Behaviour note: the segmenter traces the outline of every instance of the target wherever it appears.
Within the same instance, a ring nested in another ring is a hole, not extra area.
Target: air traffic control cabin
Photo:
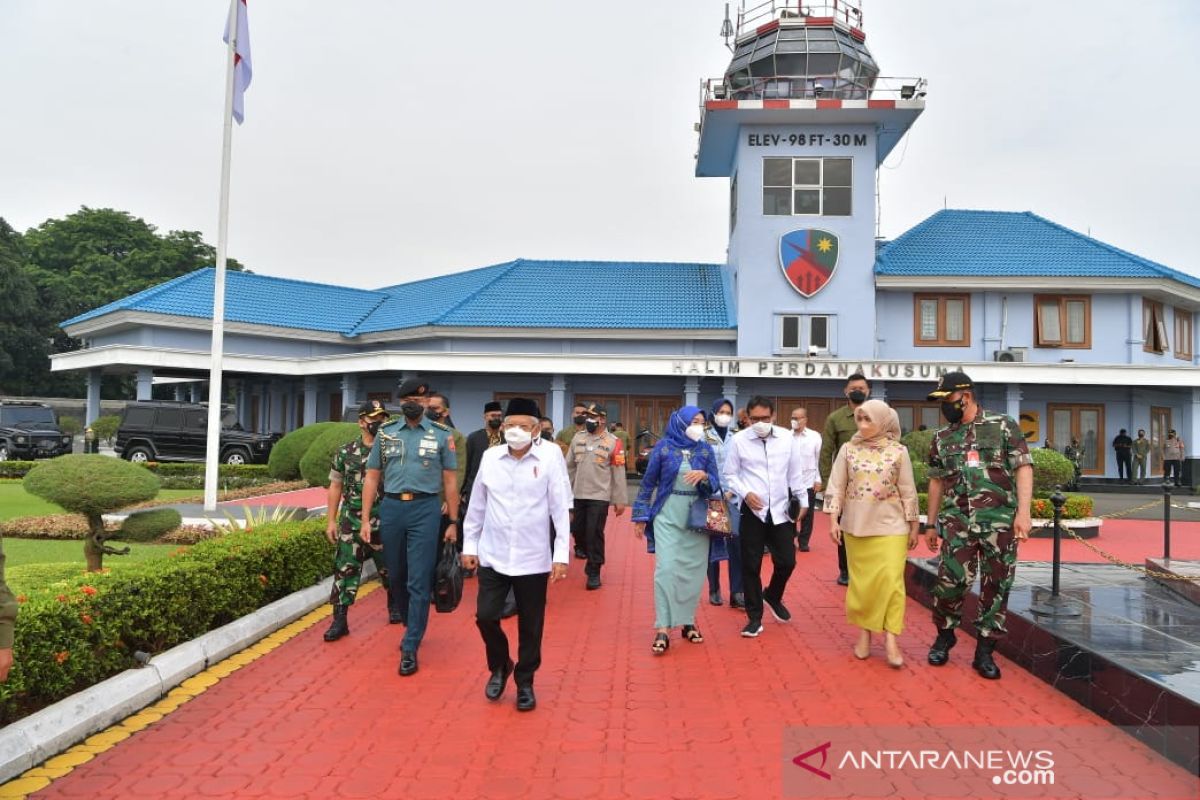
[[[249,430],[285,432],[306,423],[334,418],[367,398],[391,401],[400,378],[419,374],[448,396],[455,424],[466,432],[479,427],[483,403],[516,395],[536,397],[558,428],[567,424],[574,400],[603,402],[627,429],[662,431],[669,412],[687,402],[707,407],[720,396],[741,404],[759,393],[777,399],[782,420],[793,406],[805,405],[813,428],[841,403],[846,376],[861,371],[872,380],[873,394],[895,406],[906,429],[940,424],[938,406],[923,400],[940,372],[963,367],[980,385],[984,406],[1018,417],[1030,443],[1080,441],[1085,475],[1117,476],[1111,441],[1120,428],[1152,437],[1154,474],[1161,474],[1160,443],[1173,427],[1186,443],[1185,482],[1200,478],[1200,381],[1195,324],[1200,301],[1200,278],[1142,258],[1023,210],[941,210],[890,242],[876,239],[875,176],[881,162],[919,122],[929,89],[922,78],[885,78],[871,54],[857,1],[743,4],[724,29],[733,56],[722,78],[702,81],[696,177],[729,182],[728,220],[729,245],[725,264],[514,260],[438,277],[366,290],[240,273],[228,274],[224,365],[242,425]],[[214,270],[204,268],[63,322],[81,349],[53,357],[53,369],[87,373],[89,420],[98,414],[101,374],[136,373],[138,397],[204,398],[209,364]],[[569,288],[585,284],[635,287],[635,303],[623,292],[579,306]]]

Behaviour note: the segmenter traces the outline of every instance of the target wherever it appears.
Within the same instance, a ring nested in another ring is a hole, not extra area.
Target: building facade
[[[391,401],[400,378],[421,374],[449,398],[455,424],[468,431],[479,426],[483,403],[517,394],[536,397],[560,428],[576,399],[605,403],[628,429],[661,431],[672,408],[728,397],[740,403],[759,393],[776,399],[784,417],[791,406],[806,405],[813,426],[841,403],[846,376],[861,371],[873,382],[872,393],[898,408],[905,429],[939,424],[937,405],[923,399],[941,372],[962,367],[980,384],[984,406],[1019,417],[1031,443],[1080,441],[1085,475],[1116,476],[1111,440],[1119,431],[1144,429],[1154,442],[1155,474],[1165,431],[1176,429],[1187,447],[1186,481],[1200,455],[1199,278],[1141,258],[1027,212],[943,210],[890,242],[876,239],[876,170],[925,109],[925,81],[882,78],[866,44],[856,3],[772,3],[740,10],[733,31],[733,58],[723,78],[705,82],[695,174],[730,182],[729,248],[724,264],[515,261],[371,291],[238,273],[228,274],[224,366],[245,429],[283,432],[314,421],[340,418],[344,409],[369,398]],[[172,382],[178,398],[201,399],[210,364],[213,270],[206,268],[63,322],[83,348],[53,357],[53,369],[87,371],[90,420],[98,414],[100,376],[107,372],[136,373],[139,398],[149,398],[155,382]],[[637,286],[634,299],[572,291],[584,285]]]

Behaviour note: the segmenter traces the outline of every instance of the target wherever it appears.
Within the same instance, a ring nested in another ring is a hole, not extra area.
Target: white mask
[[[792,430],[799,430],[800,426],[799,420],[791,419],[790,422],[790,426]]]
[[[693,441],[698,441],[703,437],[705,428],[703,424],[693,424],[688,426],[685,432],[686,436]]]
[[[517,427],[512,427],[505,430],[505,439],[508,445],[517,450],[522,450],[531,444],[532,436],[528,431]]]
[[[760,421],[758,422],[754,422],[751,427],[755,434],[762,438],[768,437],[771,433],[773,426],[771,422],[767,421]]]
[[[733,419],[731,414],[725,414],[724,413],[715,415],[714,420],[717,426],[725,428],[729,426]]]

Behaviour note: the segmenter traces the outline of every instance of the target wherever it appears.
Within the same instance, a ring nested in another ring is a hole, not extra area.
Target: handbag
[[[454,541],[445,541],[436,569],[433,599],[436,611],[440,613],[450,613],[458,607],[463,594],[463,571]]]
[[[733,526],[728,504],[722,496],[717,495],[707,498],[698,498],[690,505],[688,523],[689,527],[716,536],[729,537],[734,535]]]

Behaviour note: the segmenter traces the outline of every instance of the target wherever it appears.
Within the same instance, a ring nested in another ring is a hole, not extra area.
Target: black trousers
[[[744,591],[747,617],[751,622],[761,622],[764,608],[761,572],[764,544],[770,553],[773,567],[771,580],[764,593],[774,600],[781,600],[788,580],[795,568],[796,556],[793,544],[793,523],[785,519],[782,523],[774,523],[769,512],[766,522],[760,520],[750,509],[748,505],[743,504],[739,536],[741,547]]]
[[[797,534],[798,544],[805,546],[809,545],[812,533],[813,525],[815,501],[815,490],[810,486],[807,491],[807,495],[808,509],[800,523]]]
[[[1131,452],[1117,450],[1116,456],[1119,478],[1128,480],[1132,478],[1132,456]]]
[[[488,672],[504,668],[511,659],[508,639],[501,626],[501,616],[506,597],[511,590],[515,596],[518,612],[518,658],[513,672],[516,686],[532,686],[534,674],[540,665],[549,573],[515,576],[504,575],[489,567],[478,568],[477,626],[485,644]]]
[[[1182,460],[1163,460],[1164,476],[1164,480],[1172,480],[1176,486],[1182,484]]]
[[[574,503],[576,523],[578,527],[576,534],[576,544],[583,547],[587,555],[585,573],[589,576],[600,574],[600,568],[605,564],[605,529],[610,502],[601,500],[576,499]]]

